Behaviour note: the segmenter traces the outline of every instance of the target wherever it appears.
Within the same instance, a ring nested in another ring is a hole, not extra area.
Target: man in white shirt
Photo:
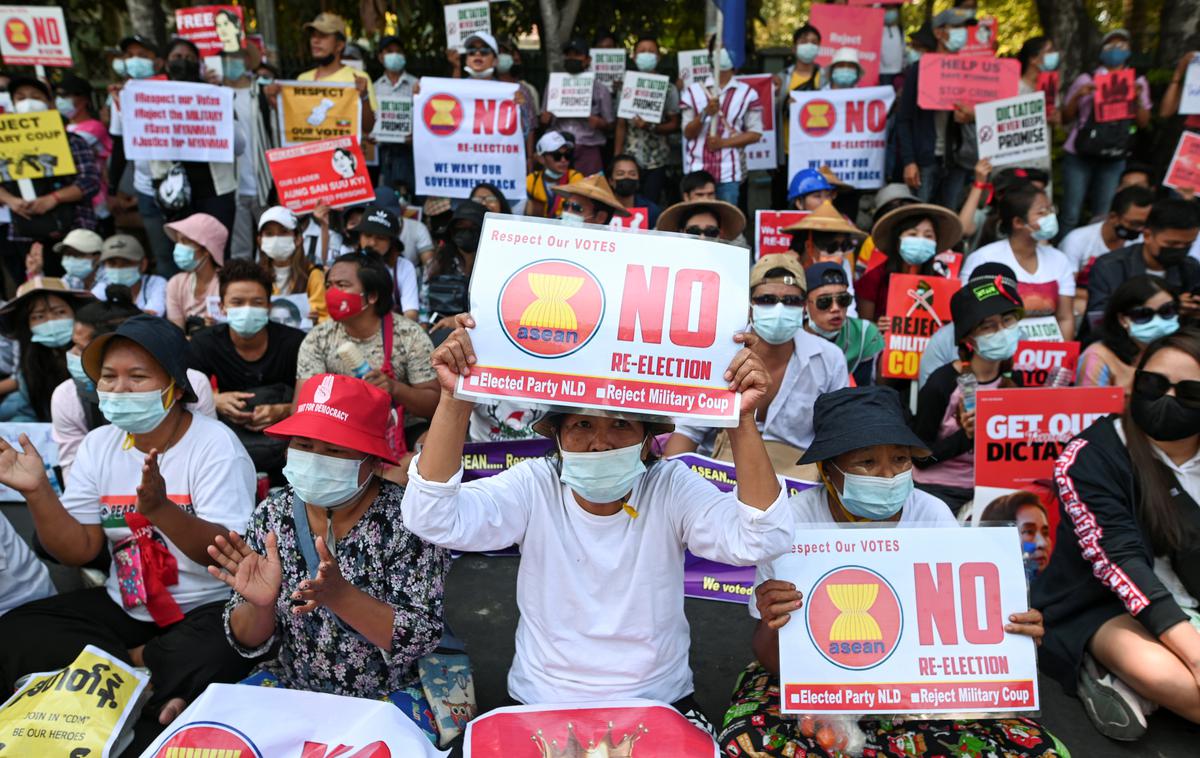
[[[1149,216],[1155,193],[1148,188],[1132,185],[1115,193],[1108,215],[1101,221],[1072,230],[1062,241],[1061,250],[1067,257],[1076,276],[1077,288],[1075,303],[1075,313],[1081,314],[1087,311],[1087,281],[1091,267],[1100,256],[1123,247],[1141,242],[1141,233]]]
[[[400,102],[406,101],[411,110],[413,97],[419,90],[418,79],[406,71],[407,61],[403,44],[399,36],[387,35],[380,40],[377,56],[384,69],[384,74],[376,80],[374,84],[376,95],[380,102],[381,117],[376,123],[371,139],[377,139],[386,114]],[[380,167],[379,181],[380,185],[393,186],[402,182],[410,187],[415,186],[411,133],[401,142],[380,142],[377,147]]]

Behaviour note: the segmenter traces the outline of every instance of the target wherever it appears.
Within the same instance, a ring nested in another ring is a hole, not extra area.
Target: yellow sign
[[[33,113],[0,115],[0,181],[53,177],[75,174],[76,170],[61,116],[56,110]]]
[[[361,140],[360,127],[361,105],[358,92],[353,83],[287,82],[281,84],[281,91],[278,97],[281,138],[284,145],[339,137],[352,136]]]
[[[0,757],[70,755],[109,756],[124,724],[147,683],[149,678],[90,644],[80,654],[73,663],[60,671],[35,674],[10,698],[0,708]]]

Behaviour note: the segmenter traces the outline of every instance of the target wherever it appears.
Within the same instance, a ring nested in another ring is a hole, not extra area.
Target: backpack
[[[1075,145],[1076,154],[1082,157],[1109,159],[1122,159],[1126,157],[1135,127],[1133,119],[1124,119],[1115,121],[1101,122],[1096,121],[1095,96],[1094,92],[1092,105],[1086,121],[1076,134]]]

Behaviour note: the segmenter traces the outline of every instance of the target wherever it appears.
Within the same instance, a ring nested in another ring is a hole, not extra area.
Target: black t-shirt
[[[238,354],[230,336],[228,324],[219,324],[196,333],[192,336],[189,347],[188,366],[217,379],[217,392],[242,391],[281,383],[291,387],[296,381],[298,352],[305,335],[303,331],[273,322],[268,322],[268,348],[259,360],[251,362],[245,360]]]

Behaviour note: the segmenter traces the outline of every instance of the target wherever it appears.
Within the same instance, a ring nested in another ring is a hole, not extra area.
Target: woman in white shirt
[[[540,421],[534,428],[559,444],[558,456],[524,462],[494,477],[463,484],[460,460],[473,404],[453,396],[456,379],[471,372],[475,357],[468,332],[475,322],[466,314],[456,317],[457,328],[432,355],[442,394],[422,451],[411,466],[401,512],[408,529],[432,543],[457,550],[484,551],[519,544],[522,552],[517,591],[520,620],[516,635],[516,652],[508,679],[509,694],[517,703],[532,704],[646,698],[674,704],[681,712],[707,727],[694,701],[692,675],[688,662],[690,634],[684,611],[682,585],[685,548],[702,557],[740,566],[765,562],[786,550],[792,537],[791,520],[753,417],[765,394],[768,373],[748,347],[758,338],[744,333],[734,338],[743,345],[725,375],[731,389],[742,392],[741,418],[729,434],[741,485],[736,493],[722,493],[680,462],[651,460],[650,439],[671,425],[611,414],[558,413]]]

